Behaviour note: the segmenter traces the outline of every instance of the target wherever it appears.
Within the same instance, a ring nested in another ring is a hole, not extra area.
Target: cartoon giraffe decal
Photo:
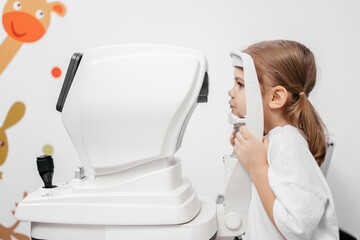
[[[18,219],[11,227],[7,228],[0,224],[0,239],[5,240],[12,240],[11,236],[18,240],[30,240],[30,238],[25,235],[18,233],[15,232],[15,230],[19,224],[20,222]],[[23,197],[25,198],[27,195],[27,193],[25,192]],[[19,203],[15,203],[16,208],[17,207]],[[16,211],[12,211],[13,216],[14,215]]]
[[[6,135],[5,130],[9,128],[21,120],[24,115],[25,111],[25,105],[21,102],[15,102],[11,107],[6,117],[2,127],[0,127],[0,165],[2,165],[5,161],[7,156],[8,150],[8,141]],[[0,172],[0,179],[2,179],[2,172]]]
[[[53,11],[59,15],[64,16],[66,12],[65,6],[59,2],[47,3],[46,0],[8,0],[4,8],[2,19],[4,28],[8,35],[0,46],[0,75],[11,61],[24,42],[29,43],[37,41],[42,38],[49,26],[50,22],[50,12]]]

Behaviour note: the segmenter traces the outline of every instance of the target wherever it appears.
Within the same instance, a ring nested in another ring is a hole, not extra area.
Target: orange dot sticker
[[[51,73],[54,78],[58,78],[61,76],[61,72],[62,73],[60,68],[56,67],[54,67],[51,72]]]

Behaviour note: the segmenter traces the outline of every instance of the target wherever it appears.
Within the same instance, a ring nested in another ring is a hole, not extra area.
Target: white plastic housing
[[[236,67],[242,67],[244,72],[245,93],[246,97],[246,126],[249,130],[258,140],[262,141],[264,133],[264,125],[263,108],[262,97],[259,82],[258,80],[254,63],[250,55],[242,52],[231,52],[231,56],[233,60],[233,65]]]
[[[125,180],[102,185],[96,184],[94,177],[87,177],[83,179],[77,179],[61,184],[57,184],[57,188],[42,188],[28,195],[18,206],[15,214],[16,218],[23,221],[66,224],[115,225],[165,225],[182,224],[190,221],[197,216],[201,209],[200,202],[189,180],[182,178],[180,160],[178,158],[168,167],[147,173],[135,176],[130,172],[131,178]]]
[[[188,115],[197,104],[197,100],[207,68],[207,62],[204,54],[199,51],[169,46],[145,44],[141,45],[123,45],[100,48],[89,50],[84,53],[63,108],[62,115],[64,124],[71,138],[88,175],[102,175],[121,171],[155,160],[173,156],[180,145],[183,133],[182,129],[185,125]]]

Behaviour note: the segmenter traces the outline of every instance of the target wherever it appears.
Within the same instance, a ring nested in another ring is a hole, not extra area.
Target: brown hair
[[[309,94],[316,84],[316,65],[314,55],[307,47],[300,43],[294,41],[284,40],[276,40],[272,41],[265,41],[254,44],[243,51],[248,54],[253,58],[260,84],[264,87],[282,86],[290,93],[288,99],[283,108],[284,118],[299,130],[308,142],[309,148],[319,166],[323,163],[325,157],[327,146],[326,135],[327,131],[326,127],[317,112],[308,99]]]

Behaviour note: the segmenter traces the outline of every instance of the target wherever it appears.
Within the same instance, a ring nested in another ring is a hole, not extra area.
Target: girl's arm
[[[280,234],[284,237],[278,229],[274,220],[273,211],[274,204],[276,197],[271,188],[269,183],[268,176],[268,170],[269,166],[267,160],[267,151],[269,143],[268,139],[264,137],[263,142],[258,141],[249,131],[245,126],[241,126],[240,130],[236,135],[235,140],[234,151],[242,165],[246,168],[249,173],[258,193],[261,200],[263,206],[269,218]]]
[[[264,166],[264,167],[257,169],[250,174],[252,180],[255,186],[261,200],[263,206],[269,218],[274,225],[276,228],[276,226],[273,215],[273,208],[276,197],[271,188],[269,184],[268,175],[268,167]]]
[[[271,188],[269,184],[268,175],[268,166],[264,166],[263,168],[256,169],[254,172],[250,173],[251,178],[255,186],[261,200],[263,206],[269,218],[278,231],[282,236],[285,240],[285,238],[280,231],[277,226],[274,219],[273,214],[273,209],[276,197]]]

